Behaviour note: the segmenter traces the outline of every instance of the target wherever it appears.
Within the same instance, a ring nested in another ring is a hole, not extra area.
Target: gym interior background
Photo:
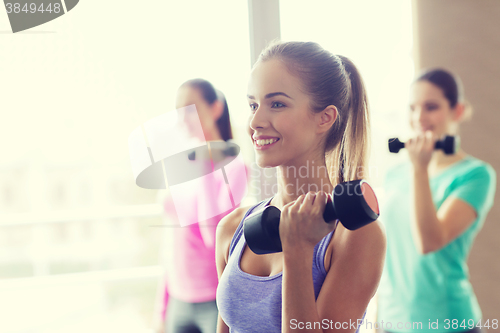
[[[174,100],[177,87],[188,78],[201,77],[209,80],[227,95],[235,137],[246,162],[252,165],[253,151],[245,130],[249,110],[246,104],[246,85],[251,66],[265,43],[277,37],[286,40],[314,40],[334,53],[348,56],[356,63],[365,79],[372,110],[372,156],[368,175],[379,196],[383,196],[380,186],[385,169],[402,157],[387,153],[387,137],[402,136],[407,127],[407,89],[417,70],[432,66],[444,66],[460,74],[466,88],[466,96],[475,109],[473,121],[464,125],[461,133],[466,151],[500,169],[499,127],[500,45],[500,2],[493,0],[423,0],[357,1],[227,0],[174,2],[154,1],[143,3],[110,0],[103,2],[83,1],[67,15],[28,31],[12,34],[6,12],[0,10],[0,79],[2,126],[0,141],[0,294],[0,332],[80,332],[95,331],[150,332],[155,292],[160,273],[161,246],[166,228],[157,227],[163,223],[158,191],[141,189],[135,185],[130,166],[127,142],[128,134],[143,122],[175,108]],[[499,261],[500,207],[497,199],[469,257],[471,279],[485,318],[497,319],[500,306],[500,266]],[[274,182],[272,169],[258,178],[252,178],[252,186],[243,204],[251,204],[261,200],[257,190]]]

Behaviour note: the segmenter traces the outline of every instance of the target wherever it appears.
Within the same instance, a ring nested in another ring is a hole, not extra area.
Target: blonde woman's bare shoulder
[[[338,256],[370,260],[377,260],[383,262],[383,258],[385,257],[386,245],[386,235],[384,226],[380,220],[377,220],[359,229],[352,231],[346,229],[343,225],[339,224],[335,232],[333,245],[334,249],[334,255],[332,259],[336,256]]]
[[[252,206],[249,206],[245,207],[239,207],[235,209],[230,213],[227,215],[220,221],[218,226],[222,229],[224,233],[230,233],[232,237],[232,235],[235,231],[242,219],[245,214],[251,207]]]
[[[347,245],[346,243],[350,243],[351,246],[357,243],[362,244],[369,244],[375,246],[381,246],[385,247],[386,238],[385,233],[385,229],[382,222],[379,219],[361,228],[354,231],[351,231],[347,229],[340,224],[338,230],[337,229],[336,234],[338,231],[339,241]]]

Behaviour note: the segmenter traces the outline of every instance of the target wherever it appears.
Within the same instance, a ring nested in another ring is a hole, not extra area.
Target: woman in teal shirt
[[[410,101],[410,123],[415,135],[405,145],[410,160],[396,166],[388,172],[384,183],[386,199],[381,211],[387,234],[387,252],[384,270],[378,291],[378,315],[377,322],[382,329],[389,332],[479,332],[485,325],[498,329],[498,320],[485,322],[470,282],[466,261],[474,239],[481,228],[493,203],[496,184],[496,174],[490,165],[468,154],[461,149],[452,155],[445,155],[442,150],[434,150],[435,142],[445,135],[457,135],[460,123],[471,115],[463,100],[460,82],[456,76],[444,70],[436,69],[421,74],[412,85]]]

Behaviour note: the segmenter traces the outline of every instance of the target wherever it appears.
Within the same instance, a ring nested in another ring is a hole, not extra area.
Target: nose
[[[249,125],[251,129],[255,130],[259,128],[263,128],[267,122],[267,120],[263,108],[259,106],[250,117],[249,121]]]

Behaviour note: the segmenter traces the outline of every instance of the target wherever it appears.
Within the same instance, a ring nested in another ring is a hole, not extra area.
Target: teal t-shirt
[[[417,251],[412,235],[410,215],[411,207],[411,173],[412,167],[410,162],[403,163],[391,169],[386,175],[384,184],[385,198],[381,206],[380,220],[385,226],[387,238],[387,251],[384,269],[378,291],[378,314],[377,323],[384,321],[383,326],[385,330],[397,332],[456,332],[469,330],[468,324],[477,323],[483,316],[469,279],[468,267],[466,261],[474,239],[484,223],[485,218],[493,203],[496,185],[496,175],[494,169],[488,164],[471,156],[465,157],[429,179],[434,204],[437,210],[448,197],[456,197],[466,202],[476,210],[477,217],[473,224],[457,238],[441,249],[424,255]]]

